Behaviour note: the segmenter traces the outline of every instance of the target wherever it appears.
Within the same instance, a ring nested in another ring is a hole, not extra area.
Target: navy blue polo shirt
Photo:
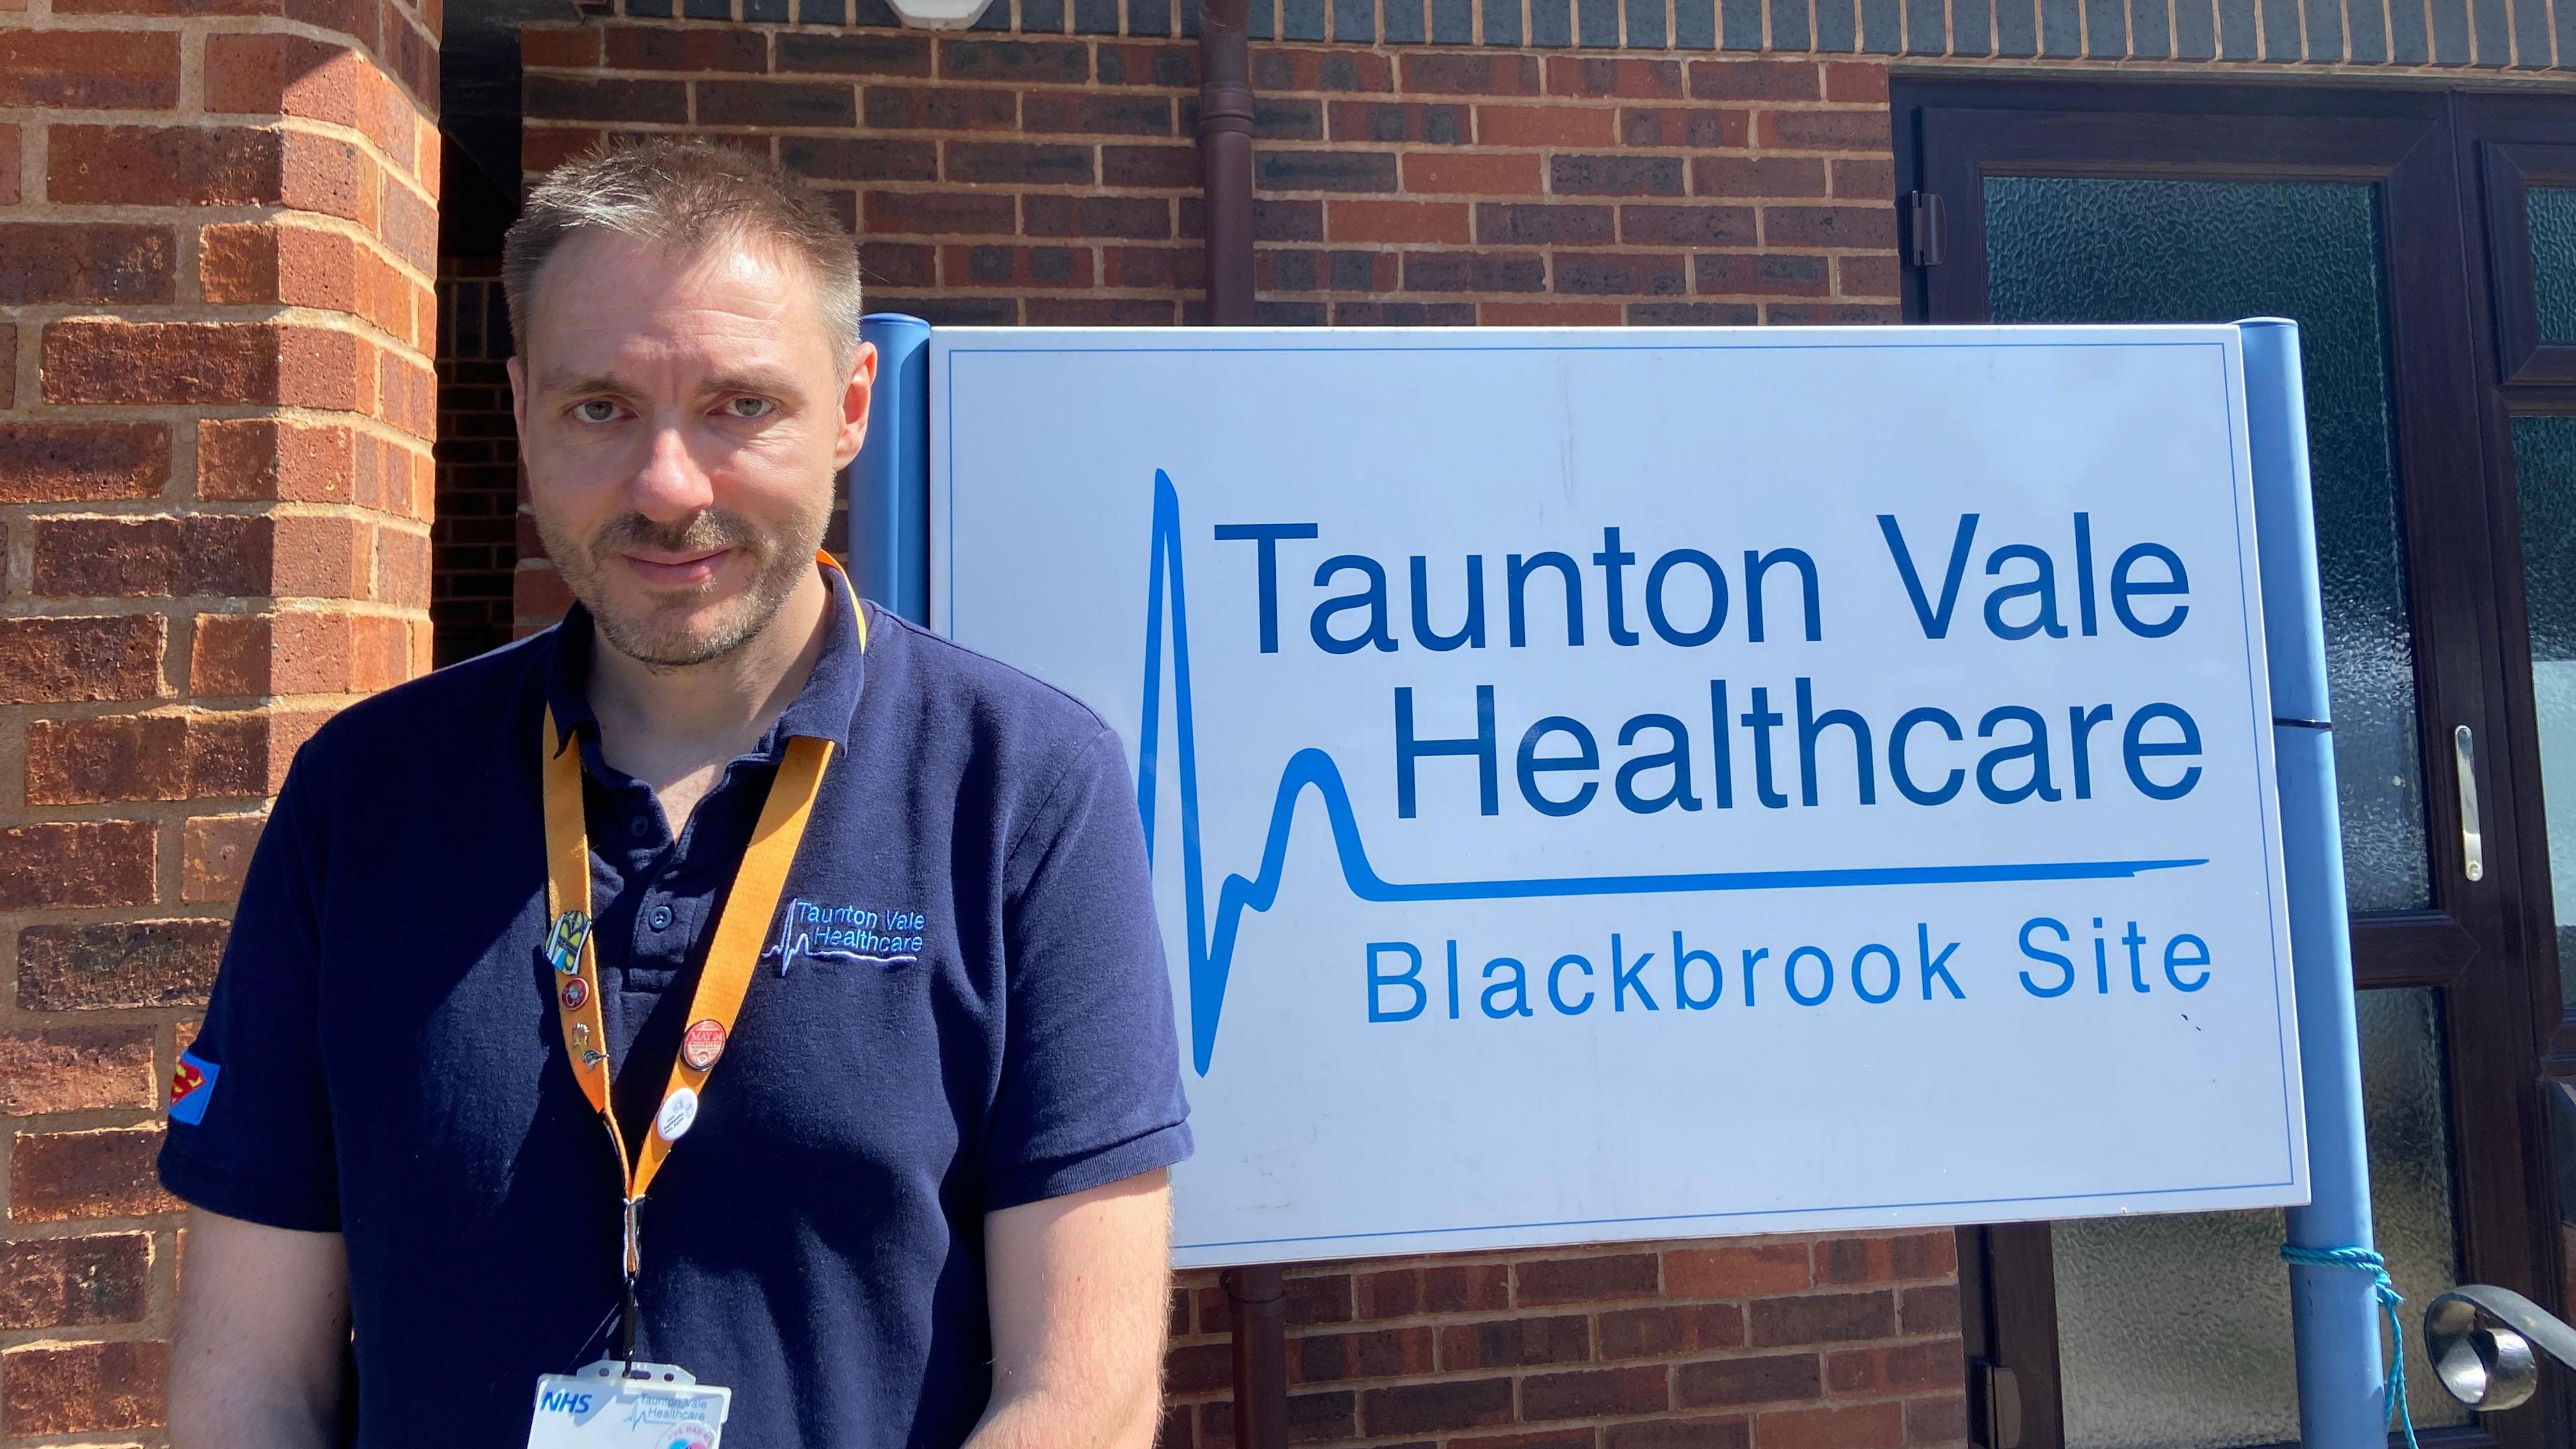
[[[642,1353],[735,1389],[727,1446],[957,1446],[989,1396],[983,1215],[1171,1165],[1190,1151],[1171,1006],[1133,793],[1118,737],[1070,697],[870,607],[865,652],[838,572],[820,661],[766,740],[730,766],[675,840],[649,788],[603,762],[593,729],[582,730],[597,951],[618,1114],[638,1142],[667,1076],[714,923],[789,735],[828,737],[837,746],[763,959],[692,1130],[673,1149],[643,1210]],[[353,1305],[358,1441],[366,1449],[522,1443],[539,1373],[568,1371],[614,1350],[619,1178],[608,1137],[566,1066],[548,967],[539,742],[546,705],[566,730],[594,721],[584,696],[593,630],[579,607],[558,628],[350,706],[302,747],[254,856],[204,1027],[189,1053],[212,1070],[170,1128],[159,1169],[170,1191],[214,1213],[345,1237]]]

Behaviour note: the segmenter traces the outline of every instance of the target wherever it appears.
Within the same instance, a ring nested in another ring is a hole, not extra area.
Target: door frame
[[[2505,747],[2499,754],[2514,799],[2540,800],[2543,787],[2528,643],[2528,610],[2521,554],[2519,498],[2513,475],[2512,420],[2521,415],[2576,415],[2576,343],[2543,341],[2530,300],[2533,270],[2522,206],[2524,187],[2537,183],[2576,186],[2576,105],[2555,98],[2498,93],[2458,95],[2454,102],[2464,209],[2482,223],[2486,245],[2469,270],[2471,339],[2488,372],[2489,385],[2481,388],[2492,494],[2492,558],[2506,647],[2501,650]],[[2541,1068],[2551,1080],[2576,1080],[2576,1012],[2563,1007],[2560,971],[2573,963],[2559,962],[2544,815],[2528,808],[2517,814],[2515,835],[2500,843],[2515,855],[2529,890],[2519,918],[2522,956],[2531,963],[2532,1013],[2541,1023]],[[2546,1108],[2535,1111],[2546,1131]]]
[[[2510,600],[2502,596],[2495,494],[2492,336],[2470,324],[2482,301],[2484,217],[2468,213],[2453,95],[2436,87],[1998,79],[1952,75],[1897,76],[1891,91],[1899,185],[1940,198],[1947,234],[1940,264],[1906,268],[1905,303],[1909,322],[1982,322],[1989,318],[1982,183],[1985,175],[2368,181],[2379,187],[2393,435],[2416,667],[2417,720],[2431,887],[2429,909],[2356,915],[2351,936],[2357,989],[2424,986],[2440,992],[2453,1158],[2453,1198],[2462,1280],[2503,1283],[2561,1309],[2558,1234],[2539,1091],[2541,1056],[2558,1020],[2555,970],[2539,982],[2528,937],[2529,846],[2488,851],[2483,880],[2466,880],[2456,773],[2446,741],[2458,723],[2476,731],[2482,824],[2491,840],[2537,836],[2537,812],[2512,808],[2524,775],[2491,762],[2531,754],[2527,663],[2515,720],[2509,638],[2521,639],[2518,562]],[[2046,1224],[1968,1228],[1959,1235],[1968,1356],[2009,1370],[2020,1383],[2025,1449],[2060,1449],[2062,1430],[2054,1288]],[[2552,1374],[2540,1404],[2477,1426],[2426,1432],[2427,1444],[2529,1448],[2567,1442],[2568,1392]],[[1991,1444],[1977,1383],[1971,1382],[1973,1427]],[[2576,117],[2576,103],[2558,100],[2552,113]]]

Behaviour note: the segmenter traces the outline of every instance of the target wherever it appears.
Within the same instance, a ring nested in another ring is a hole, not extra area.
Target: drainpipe
[[[1248,54],[1248,0],[1203,0],[1198,39],[1201,76],[1198,133],[1202,164],[1205,220],[1207,321],[1214,325],[1249,325],[1254,319],[1252,212],[1252,94]]]
[[[1198,39],[1201,77],[1198,134],[1202,165],[1205,226],[1206,321],[1213,326],[1248,325],[1254,321],[1252,210],[1252,91],[1249,75],[1248,0],[1202,0]],[[1221,1277],[1231,1316],[1234,1440],[1239,1449],[1286,1449],[1284,1285],[1278,1264],[1230,1268]]]
[[[1220,1280],[1228,1297],[1232,1327],[1233,1423],[1237,1449],[1287,1449],[1286,1394],[1286,1358],[1284,1338],[1284,1284],[1280,1265],[1247,1265],[1225,1270]]]

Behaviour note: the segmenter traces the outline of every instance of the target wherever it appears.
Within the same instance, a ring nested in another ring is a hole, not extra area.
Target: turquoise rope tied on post
[[[2408,1449],[2419,1449],[2407,1397],[2405,1335],[2397,1310],[2405,1301],[2395,1288],[2382,1256],[2374,1251],[2357,1248],[2313,1249],[2284,1244],[2279,1255],[2287,1262],[2298,1266],[2351,1268],[2372,1274],[2376,1296],[2386,1314],[2394,1350],[2394,1362],[2388,1378],[2386,1421],[2402,1427]]]

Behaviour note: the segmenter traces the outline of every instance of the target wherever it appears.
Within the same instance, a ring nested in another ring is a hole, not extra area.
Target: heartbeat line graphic
[[[1228,874],[1218,889],[1213,934],[1208,929],[1179,499],[1166,470],[1157,469],[1152,519],[1137,794],[1149,862],[1154,859],[1165,641],[1169,639],[1188,958],[1190,1026],[1196,1071],[1208,1074],[1228,979],[1245,911],[1269,911],[1279,893],[1298,802],[1310,787],[1320,798],[1346,885],[1356,899],[1374,903],[1441,902],[1908,885],[2116,879],[2207,863],[2203,858],[1769,870],[1411,883],[1386,881],[1370,863],[1346,784],[1332,756],[1318,748],[1304,748],[1290,756],[1277,787],[1257,877]]]

